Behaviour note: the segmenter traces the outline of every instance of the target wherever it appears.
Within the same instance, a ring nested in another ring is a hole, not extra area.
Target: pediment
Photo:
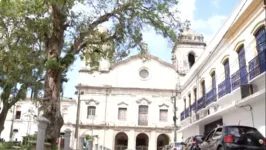
[[[124,107],[128,106],[128,104],[124,102],[121,102],[116,105],[120,106],[124,106]]]
[[[151,101],[149,101],[149,100],[145,98],[140,98],[142,99],[136,100],[137,103],[143,105],[147,105],[151,103]]]
[[[94,106],[99,104],[99,102],[98,101],[93,99],[88,99],[90,100],[85,100],[85,102],[87,105]]]
[[[160,107],[158,108],[163,109],[168,109],[169,105],[168,105],[164,103],[158,106]]]

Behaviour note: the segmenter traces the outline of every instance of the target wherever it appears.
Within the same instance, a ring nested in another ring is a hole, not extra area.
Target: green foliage
[[[94,137],[88,134],[86,135],[85,136],[85,140],[90,140],[94,141]]]

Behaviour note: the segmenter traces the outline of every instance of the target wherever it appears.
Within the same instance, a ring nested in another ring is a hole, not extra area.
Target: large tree
[[[38,37],[38,36],[28,31],[23,22],[24,18],[22,17],[13,17],[9,12],[15,12],[12,7],[4,7],[3,8],[1,4],[0,15],[0,91],[0,102],[2,105],[0,116],[0,135],[3,130],[6,117],[9,109],[17,103],[17,102],[26,98],[27,93],[31,92],[32,99],[36,99],[39,95],[42,88],[43,74],[44,66],[43,68],[44,55],[41,42]]]
[[[142,32],[148,28],[153,28],[157,33],[162,35],[171,42],[175,41],[179,29],[184,25],[177,16],[178,12],[176,10],[177,0],[33,0],[2,0],[6,6],[1,7],[12,7],[9,15],[16,18],[24,17],[28,32],[37,34],[45,43],[46,62],[45,63],[46,73],[45,77],[43,102],[44,114],[51,122],[47,130],[48,138],[50,138],[53,145],[60,133],[60,129],[64,123],[60,113],[60,94],[62,74],[68,70],[70,66],[75,60],[75,55],[82,54],[85,58],[89,60],[90,65],[95,65],[102,57],[114,60],[121,60],[116,58],[127,56],[131,48],[138,48],[142,49],[140,45],[142,41]],[[85,10],[83,14],[81,10]],[[103,28],[107,30],[99,30]]]

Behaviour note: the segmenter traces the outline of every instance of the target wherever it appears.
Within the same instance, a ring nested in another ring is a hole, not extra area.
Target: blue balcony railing
[[[184,111],[183,112],[182,111],[180,115],[181,121],[185,119]]]
[[[218,85],[218,97],[220,98],[227,94],[228,94],[232,91],[231,90],[230,78],[228,78],[226,79]]]
[[[234,90],[239,87],[241,86],[239,85],[243,85],[248,83],[248,75],[247,71],[246,66],[243,67],[239,69],[241,70],[237,70],[234,74],[231,75],[232,89],[233,90]]]
[[[254,78],[260,74],[264,72],[265,72],[266,68],[266,49],[265,49],[261,52],[254,58],[249,62],[249,74],[250,80]]]
[[[199,100],[198,98],[197,105],[197,111],[198,111],[204,108],[205,106],[205,96],[201,97]]]
[[[237,71],[233,74],[231,75],[232,85],[232,90],[233,90],[239,87],[241,83],[240,78],[240,70]]]
[[[191,112],[194,111],[196,112],[196,103],[195,102],[190,106],[190,110]]]
[[[206,106],[214,102],[216,102],[217,98],[216,93],[216,88],[213,88],[213,89],[209,91],[206,95],[206,104],[205,102]]]
[[[189,117],[190,115],[190,108],[188,108],[190,107],[186,108],[185,113],[185,118]]]

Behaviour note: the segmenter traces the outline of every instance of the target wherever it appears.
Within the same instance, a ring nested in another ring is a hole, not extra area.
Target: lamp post
[[[28,122],[27,127],[27,134],[28,136],[31,128],[31,123],[32,121],[37,119],[37,116],[34,111],[33,108],[29,108],[27,113],[24,114],[24,115],[27,119]]]
[[[80,148],[79,147],[79,143],[78,139],[79,141],[78,132],[79,126],[80,112],[80,95],[82,95],[85,93],[79,89],[81,89],[81,84],[79,84],[78,89],[79,90],[74,93],[78,95],[78,103],[76,117],[75,133],[76,143],[76,149]]]

